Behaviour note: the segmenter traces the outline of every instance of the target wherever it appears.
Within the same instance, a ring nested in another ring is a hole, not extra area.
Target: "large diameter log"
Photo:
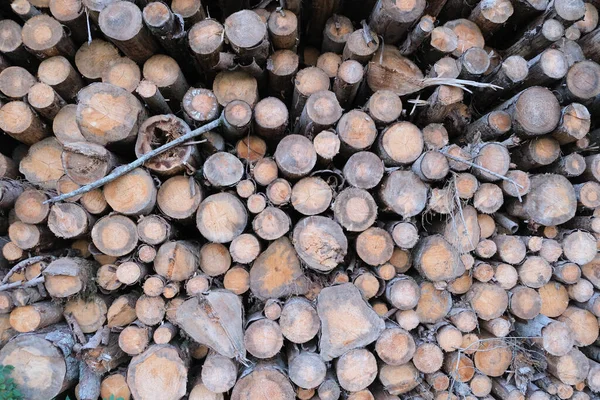
[[[477,313],[478,317],[484,320],[489,320],[500,317],[508,307],[508,296],[505,290],[495,284],[487,283],[475,283],[471,288],[467,294],[467,299],[470,303],[473,310]]]
[[[78,372],[78,364],[71,354],[74,343],[71,333],[66,325],[55,325],[54,327],[46,331],[18,336],[3,347],[0,351],[0,365],[12,365],[15,369],[11,375],[24,398],[35,400],[45,400],[53,398],[76,383]]]
[[[589,371],[589,363],[587,357],[582,352],[575,348],[573,348],[570,352],[563,356],[547,356],[548,366],[548,371],[566,385],[573,385],[584,380],[587,376]]]
[[[189,361],[186,357],[182,357],[178,348],[171,345],[165,344],[163,345],[154,345],[150,347],[143,353],[134,357],[129,365],[127,375],[127,383],[134,398],[141,400],[159,399],[164,400],[178,399],[184,396],[186,392],[188,365]],[[148,386],[149,381],[154,383]]]
[[[405,36],[407,31],[410,27],[421,15],[426,6],[426,2],[421,0],[413,2],[410,4],[400,4],[390,0],[379,0],[375,6],[369,18],[369,27],[383,37],[386,44],[398,44]]]
[[[239,358],[244,359],[246,354],[242,324],[243,314],[242,304],[238,296],[226,290],[213,290],[204,295],[199,295],[186,301],[177,308],[177,323],[184,331],[196,341],[208,346],[220,354],[230,358]]]
[[[320,340],[320,356],[327,361],[339,356],[349,350],[367,345],[375,341],[384,329],[384,322],[363,299],[358,289],[353,284],[348,283],[323,289],[318,296],[317,309],[322,327],[322,332]]]
[[[321,216],[312,216],[300,220],[296,225],[293,232],[293,240],[294,246],[300,258],[312,269],[323,272],[328,272],[335,268],[338,264],[342,262],[347,252],[348,243],[347,239],[339,225],[331,219]]]
[[[257,14],[250,10],[241,10],[227,17],[224,23],[225,35],[235,53],[239,56],[241,60],[250,60],[254,59],[259,65],[264,65],[269,53],[269,44],[266,24],[261,19]]]
[[[139,126],[145,117],[145,112],[139,100],[133,95],[122,88],[106,83],[94,83],[81,90],[78,94],[78,102],[76,118],[82,134],[88,141],[104,145],[116,142],[132,142],[137,134]]]
[[[303,294],[308,291],[309,283],[301,268],[299,259],[288,238],[280,238],[274,242],[263,252],[258,257],[254,262],[250,271],[250,288],[253,294],[260,299],[286,297],[292,294]],[[274,266],[277,266],[278,273],[275,277],[272,272]]]

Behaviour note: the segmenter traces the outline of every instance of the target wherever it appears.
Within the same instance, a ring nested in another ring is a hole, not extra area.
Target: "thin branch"
[[[172,148],[176,147],[193,138],[201,135],[209,131],[218,127],[222,122],[222,116],[220,118],[175,139],[145,154],[131,163],[117,167],[108,175],[90,184],[81,187],[71,192],[57,196],[45,201],[44,204],[53,203],[65,200],[72,197],[84,194],[104,185],[137,168],[142,166],[145,162],[158,155]]]
[[[513,180],[503,175],[497,173],[474,163],[458,157],[449,154],[444,152],[440,152],[445,156],[455,161],[464,163],[468,165],[473,168],[479,169],[495,177],[509,182],[513,184],[519,188],[523,189],[523,186],[517,183]]]
[[[55,257],[47,255],[38,256],[29,258],[20,262],[13,266],[11,270],[6,274],[0,283],[3,285],[7,283],[10,277],[16,273],[18,273],[22,270],[36,263],[50,259],[51,261]]]
[[[0,292],[18,288],[24,288],[37,286],[39,284],[45,282],[45,277],[41,276],[28,281],[23,281],[15,282],[8,284],[0,285]]]

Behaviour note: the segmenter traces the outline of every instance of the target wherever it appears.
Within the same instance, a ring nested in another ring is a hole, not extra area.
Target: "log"
[[[26,21],[23,26],[22,35],[23,45],[32,53],[37,57],[42,60],[50,57],[62,55],[71,58],[75,56],[76,49],[73,42],[64,29],[60,22],[48,15],[44,14],[40,14]]]
[[[158,50],[158,46],[143,24],[142,12],[136,5],[126,1],[118,1],[107,5],[99,14],[98,24],[103,34],[117,46],[125,55],[139,64],[143,63],[147,60]]]
[[[47,330],[25,335],[20,335],[4,346],[0,353],[0,364],[14,366],[15,370],[13,378],[23,396],[32,399],[44,399],[53,398],[75,384],[78,374],[78,364],[71,354],[74,342],[66,325],[61,324]],[[31,367],[31,362],[44,366],[44,374],[40,375],[39,370]]]

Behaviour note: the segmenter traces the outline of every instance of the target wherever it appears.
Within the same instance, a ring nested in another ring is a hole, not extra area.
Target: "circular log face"
[[[202,235],[209,240],[218,243],[225,243],[230,242],[244,231],[247,223],[247,213],[245,208],[241,201],[236,197],[227,193],[219,193],[208,197],[201,203],[196,216],[196,223],[199,230]]]

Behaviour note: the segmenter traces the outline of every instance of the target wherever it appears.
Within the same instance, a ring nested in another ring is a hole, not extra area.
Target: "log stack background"
[[[600,153],[600,33],[597,1],[565,0],[308,0],[173,0],[168,2],[103,0],[13,0],[0,3],[0,247],[0,363],[16,367],[12,375],[25,399],[45,400],[69,393],[82,400],[109,399],[269,400],[329,400],[456,399],[515,400],[598,399],[600,390]],[[212,128],[195,139],[157,155],[140,167],[91,191],[57,201],[53,198],[93,183],[163,145],[204,126]]]

